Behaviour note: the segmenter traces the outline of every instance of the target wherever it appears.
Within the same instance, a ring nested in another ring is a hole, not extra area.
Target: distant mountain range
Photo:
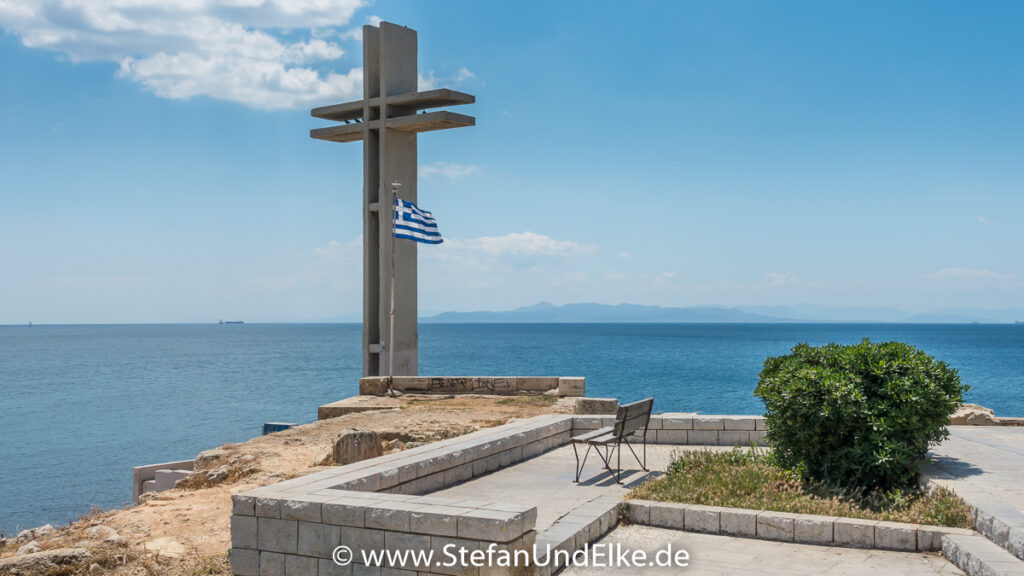
[[[557,306],[544,301],[534,305],[503,311],[447,312],[420,319],[425,323],[526,323],[645,322],[882,322],[905,323],[1008,323],[1024,319],[1024,309],[992,310],[966,308],[939,310],[922,313],[913,313],[885,307],[865,308],[855,307],[833,308],[814,306],[753,306],[719,307],[714,306],[676,307],[647,306],[631,304],[608,305],[591,303],[580,303]]]

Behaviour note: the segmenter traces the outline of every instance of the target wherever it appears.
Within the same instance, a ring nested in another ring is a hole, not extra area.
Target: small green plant
[[[955,411],[968,387],[962,384],[955,369],[908,344],[897,342],[873,343],[866,339],[855,345],[795,346],[789,355],[767,358],[754,394],[766,403],[767,438],[775,463],[809,481],[824,485],[834,492],[862,496],[872,493],[893,493],[912,488],[930,445],[947,438],[949,417]]]

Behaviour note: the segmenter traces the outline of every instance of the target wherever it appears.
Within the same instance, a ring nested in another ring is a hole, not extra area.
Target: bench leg
[[[599,450],[598,452],[601,456],[607,471],[616,478],[616,483],[621,484],[621,446],[619,442],[610,443],[605,446],[605,454],[601,455]],[[616,457],[617,465],[614,471],[611,466],[611,454],[614,450],[616,453]]]
[[[578,483],[584,466],[588,455],[592,446],[589,443],[587,450],[584,455],[582,462],[580,460],[577,449],[577,443],[572,443],[574,451],[574,455],[576,460],[576,472],[575,483]],[[598,453],[600,457],[600,451],[598,448]]]
[[[632,447],[631,443],[625,441],[626,445],[634,456],[638,463],[640,463],[643,470],[648,471],[646,467],[646,439],[643,444],[643,460],[638,456]]]
[[[621,484],[621,440],[616,447],[617,456],[616,479],[616,484]]]
[[[613,443],[609,443],[604,446],[604,451],[603,453],[600,446],[596,446],[595,451],[602,460],[605,468],[610,474],[614,474],[616,476],[616,480],[619,484],[619,470],[617,469],[613,472],[611,465],[611,454],[613,450],[617,450],[618,446]],[[588,445],[588,453],[589,451],[589,446],[595,446],[593,445]]]

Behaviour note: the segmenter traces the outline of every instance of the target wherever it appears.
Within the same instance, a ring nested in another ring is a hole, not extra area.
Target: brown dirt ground
[[[387,451],[404,449],[406,444],[437,441],[543,413],[572,413],[575,399],[546,396],[520,396],[510,397],[475,395],[445,396],[407,395],[377,400],[391,408],[353,414],[300,426],[289,430],[204,452],[197,458],[197,471],[208,471],[227,465],[230,473],[225,480],[210,485],[203,474],[190,477],[190,489],[179,488],[152,496],[137,506],[108,511],[95,511],[37,541],[43,550],[67,547],[88,547],[93,557],[38,574],[172,574],[177,575],[230,574],[227,558],[230,541],[231,494],[321,470],[339,433],[348,427],[379,432]],[[112,528],[127,541],[123,544],[96,543],[85,532],[97,524]],[[24,542],[11,541],[0,547],[0,559],[11,557]],[[0,565],[0,574],[14,574]]]

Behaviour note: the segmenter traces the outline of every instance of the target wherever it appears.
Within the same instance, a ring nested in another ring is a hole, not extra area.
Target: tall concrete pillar
[[[390,354],[394,355],[394,376],[418,375],[417,274],[417,243],[394,239],[393,232],[393,206],[395,196],[417,203],[417,132],[475,125],[475,118],[446,111],[417,113],[427,109],[475,102],[474,96],[445,89],[418,92],[417,34],[415,30],[382,21],[379,27],[363,26],[364,100],[318,108],[311,111],[314,117],[346,122],[342,125],[311,130],[311,138],[341,142],[362,140],[364,148],[363,209],[364,232],[363,349],[363,376],[389,375]],[[394,334],[390,330],[390,312],[392,277],[394,281]]]

